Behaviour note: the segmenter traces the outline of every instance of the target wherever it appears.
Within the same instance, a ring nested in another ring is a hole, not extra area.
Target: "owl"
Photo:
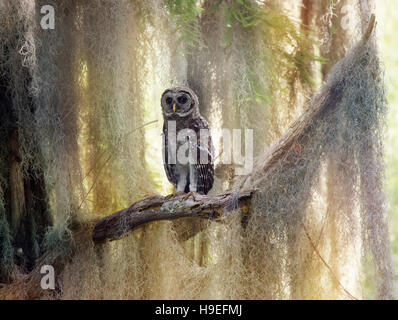
[[[166,174],[168,179],[176,188],[178,192],[195,192],[201,194],[207,194],[213,185],[214,179],[214,150],[210,133],[210,128],[207,122],[199,113],[199,101],[197,96],[191,89],[182,87],[178,87],[168,89],[161,95],[161,104],[164,121],[163,130],[163,161]]]

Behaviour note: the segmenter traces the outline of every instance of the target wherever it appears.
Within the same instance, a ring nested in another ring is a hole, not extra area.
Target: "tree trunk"
[[[0,73],[0,117],[2,124],[4,139],[0,144],[2,156],[7,160],[0,163],[0,174],[4,180],[4,185],[0,187],[0,197],[3,197],[5,212],[8,212],[5,222],[10,232],[9,236],[15,255],[13,259],[15,264],[25,271],[31,271],[34,266],[35,261],[40,255],[40,244],[48,227],[52,223],[47,207],[43,174],[34,164],[25,162],[21,150],[21,134],[18,122],[18,116],[13,107],[13,97],[7,87],[12,83],[12,70],[1,68]],[[26,96],[17,98],[26,100],[27,107],[31,107],[32,121],[34,121],[34,108],[29,93],[30,74],[24,69],[22,82],[24,87],[21,91]],[[11,55],[17,49],[18,43],[15,37],[10,46],[5,48],[6,53]],[[10,278],[5,274],[0,274],[0,279]],[[0,257],[3,254],[0,247]],[[6,236],[1,233],[1,237]]]

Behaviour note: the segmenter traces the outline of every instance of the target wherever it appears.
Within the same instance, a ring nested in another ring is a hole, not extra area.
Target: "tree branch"
[[[100,242],[107,239],[114,240],[119,238],[128,232],[147,222],[162,220],[167,220],[190,217],[202,218],[216,220],[222,220],[226,213],[239,208],[245,215],[249,210],[249,202],[253,195],[254,191],[248,191],[244,192],[232,192],[219,195],[199,195],[199,194],[171,196],[153,196],[135,203],[128,208],[117,212],[108,217],[99,220],[94,227],[93,238],[94,242]]]

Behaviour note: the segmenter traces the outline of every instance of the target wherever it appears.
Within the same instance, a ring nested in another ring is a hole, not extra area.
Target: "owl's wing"
[[[210,133],[210,129],[208,123],[202,118],[196,121],[193,126],[195,132],[197,136],[197,164],[194,165],[196,170],[197,182],[197,192],[200,193],[207,194],[213,186],[214,180],[214,149]],[[201,136],[201,129],[205,129],[208,133],[207,137]],[[207,160],[203,164],[203,159]]]
[[[209,192],[213,185],[214,181],[214,167],[213,163],[209,164],[199,164],[195,165],[195,169],[197,170],[197,192],[200,193],[206,194]]]
[[[168,134],[167,129],[164,125],[162,134],[163,136],[163,142],[162,146],[163,160],[164,167],[168,180],[175,186],[177,186],[176,165],[177,164],[169,164],[168,161]]]

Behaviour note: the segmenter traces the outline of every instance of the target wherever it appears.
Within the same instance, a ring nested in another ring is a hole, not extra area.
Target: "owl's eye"
[[[185,96],[181,96],[177,98],[178,103],[183,104],[185,104],[187,102],[187,98]]]
[[[171,97],[167,97],[166,99],[166,103],[169,104],[173,103],[172,102],[172,98]]]

